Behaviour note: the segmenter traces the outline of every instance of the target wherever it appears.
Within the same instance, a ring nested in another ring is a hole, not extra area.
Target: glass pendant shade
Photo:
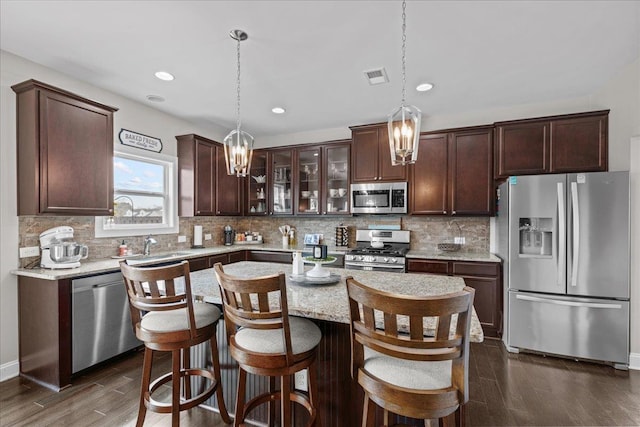
[[[421,112],[417,107],[410,105],[403,105],[389,115],[388,120],[388,131],[391,159],[392,165],[404,165],[416,162],[418,154],[421,120]]]
[[[239,177],[245,177],[249,174],[250,170],[253,151],[254,138],[248,133],[239,129],[235,129],[228,134],[223,141],[224,149],[225,161],[228,175],[235,175]]]

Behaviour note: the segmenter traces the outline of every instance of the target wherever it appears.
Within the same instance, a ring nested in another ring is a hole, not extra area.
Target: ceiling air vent
[[[385,68],[380,68],[366,71],[364,73],[369,82],[370,85],[374,85],[381,84],[389,82]]]

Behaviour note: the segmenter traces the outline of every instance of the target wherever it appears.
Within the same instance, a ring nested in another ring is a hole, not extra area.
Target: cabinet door
[[[257,150],[253,152],[251,168],[251,177],[247,177],[247,191],[245,213],[247,215],[252,215],[263,216],[268,214],[267,204],[269,189],[267,181],[268,173],[267,168],[268,160],[268,152],[264,150]]]
[[[293,167],[293,150],[275,150],[270,153],[271,157],[271,175],[269,178],[270,186],[270,215],[293,215],[293,210],[292,197],[294,193],[293,182],[294,174]]]
[[[451,199],[451,215],[492,215],[495,203],[493,180],[493,155],[492,128],[485,128],[476,130],[457,132],[450,134],[450,142],[449,171],[451,175],[450,185]]]
[[[42,90],[39,95],[40,103],[40,203],[39,212],[44,213],[61,213],[83,215],[113,215],[113,131],[112,112],[105,110],[93,105],[52,92]]]
[[[352,140],[352,182],[370,182],[378,179],[378,160],[379,156],[378,143],[378,128],[368,128],[353,131]]]
[[[207,142],[195,140],[195,179],[194,186],[195,198],[194,202],[195,206],[195,215],[210,216],[215,215],[216,211],[215,200],[215,184],[214,186],[216,159],[216,146]]]
[[[502,304],[501,299],[501,291],[498,278],[480,277],[472,277],[462,276],[466,285],[475,289],[474,306],[485,335],[495,337],[499,337],[501,333],[501,308]]]
[[[297,192],[295,202],[295,213],[302,215],[318,215],[321,211],[320,202],[324,185],[322,185],[321,154],[321,150],[318,146],[313,148],[299,148],[296,153],[297,163]]]
[[[447,275],[450,274],[450,265],[449,261],[443,260],[435,260],[413,259],[407,259],[407,271],[410,272],[428,273],[433,274]]]
[[[495,157],[496,161],[496,176],[503,178],[514,175],[538,174],[548,172],[549,168],[549,152],[550,148],[549,135],[550,121],[539,121],[497,125],[496,130],[497,145]]]
[[[449,213],[448,202],[448,133],[430,134],[421,136],[417,162],[410,166],[410,208],[412,214],[445,215]]]
[[[324,147],[323,156],[324,167],[323,168],[324,177],[323,181],[324,185],[324,197],[322,201],[323,205],[322,209],[324,214],[331,215],[342,215],[350,213],[349,196],[350,183],[349,179],[350,175],[349,171],[350,159],[350,143],[342,144],[328,145]]]
[[[608,114],[594,116],[556,120],[551,122],[551,151],[550,172],[554,173],[600,171],[606,171],[608,167],[607,155],[608,151]]]
[[[379,172],[378,181],[407,181],[407,166],[400,165],[392,166],[387,126],[385,125],[378,128],[378,168]]]
[[[235,175],[228,175],[226,165],[223,146],[216,146],[216,159],[217,159],[215,184],[216,186],[215,196],[216,204],[216,215],[231,215],[238,216],[242,215],[242,210],[243,190],[245,178],[239,177]]]

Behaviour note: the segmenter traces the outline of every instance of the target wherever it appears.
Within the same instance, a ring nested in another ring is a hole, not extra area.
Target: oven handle
[[[405,268],[403,264],[385,264],[383,265],[367,263],[354,263],[346,261],[345,262],[345,267],[348,266],[365,267],[384,268],[399,269],[403,269]]]

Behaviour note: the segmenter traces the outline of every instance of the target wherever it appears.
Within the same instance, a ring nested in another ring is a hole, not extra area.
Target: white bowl
[[[338,191],[338,195],[341,197],[345,196],[347,193],[347,189],[345,188],[339,188]]]
[[[318,195],[318,190],[313,190],[313,192],[312,192],[314,197],[317,197]]]
[[[337,189],[329,189],[329,193],[330,197],[337,197],[339,193],[339,190]]]
[[[304,198],[308,198],[310,195],[310,191],[301,191],[301,196]]]

